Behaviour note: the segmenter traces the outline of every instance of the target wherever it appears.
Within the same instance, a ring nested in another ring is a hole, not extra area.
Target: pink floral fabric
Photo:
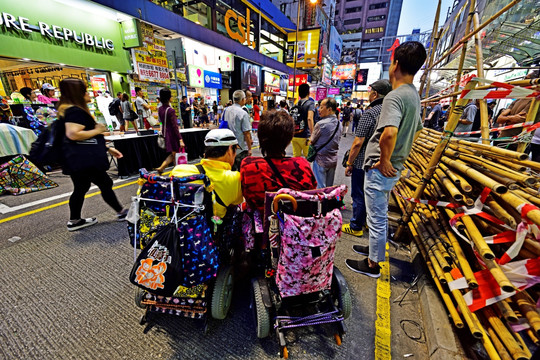
[[[246,210],[243,214],[242,224],[242,228],[245,250],[252,250],[255,245],[255,234],[263,233],[263,224],[260,212],[256,210],[252,212]]]
[[[335,245],[341,234],[342,216],[339,209],[334,209],[322,217],[301,217],[293,215],[284,214],[284,222],[281,226],[281,251],[276,276],[276,282],[282,297],[292,296],[319,291],[330,288],[332,279]]]

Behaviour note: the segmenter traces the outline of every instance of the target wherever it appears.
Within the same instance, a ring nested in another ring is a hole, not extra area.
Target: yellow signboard
[[[153,65],[164,67],[168,67],[168,63],[166,58],[164,57],[155,56],[147,55],[135,52],[135,61],[139,63],[143,63]]]
[[[319,43],[320,39],[320,29],[310,30],[300,31],[298,34],[298,38],[297,40],[295,32],[288,33],[288,43],[297,49],[296,54],[296,66],[299,68],[311,68],[317,66]],[[294,65],[294,55],[287,57],[287,65],[293,67]]]

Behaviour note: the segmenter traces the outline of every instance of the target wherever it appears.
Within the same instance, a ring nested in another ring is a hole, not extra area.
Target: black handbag
[[[350,152],[350,149],[346,151],[342,160],[342,166],[346,168],[347,166],[347,164]]]

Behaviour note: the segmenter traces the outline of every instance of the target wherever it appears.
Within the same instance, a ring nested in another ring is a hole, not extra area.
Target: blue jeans
[[[378,169],[371,169],[366,172],[364,189],[367,215],[367,222],[369,229],[369,258],[373,261],[378,263],[385,261],[385,251],[387,239],[388,215],[388,207],[389,193],[400,178],[399,172],[395,177],[388,178],[382,175]]]
[[[364,195],[364,180],[365,172],[361,169],[353,168],[352,172],[351,183],[351,196],[353,201],[352,208],[353,212],[352,216],[350,220],[350,226],[352,230],[359,231],[364,227],[366,220],[366,209]]]
[[[317,164],[317,161],[313,161],[313,170],[318,186],[318,188],[322,188],[326,187],[333,186],[335,173],[335,167],[331,168],[324,168]]]

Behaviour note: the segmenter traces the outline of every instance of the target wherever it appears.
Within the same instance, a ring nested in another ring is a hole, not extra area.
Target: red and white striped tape
[[[498,88],[502,88],[505,90],[466,90],[468,89],[463,90],[460,97],[466,99],[509,99],[535,97],[540,96],[540,92],[530,89],[509,84],[476,77],[471,80],[486,83]]]
[[[536,124],[534,124],[531,122],[524,122],[522,123],[509,125],[496,128],[493,128],[489,129],[489,132],[494,132],[511,129],[516,128],[522,128],[520,127],[526,128],[528,132],[534,130],[540,126],[540,123]],[[460,135],[477,134],[481,134],[481,130],[477,130],[478,131],[463,132],[459,132],[453,134],[455,135]],[[533,129],[532,130],[528,129],[528,128],[533,127]]]

